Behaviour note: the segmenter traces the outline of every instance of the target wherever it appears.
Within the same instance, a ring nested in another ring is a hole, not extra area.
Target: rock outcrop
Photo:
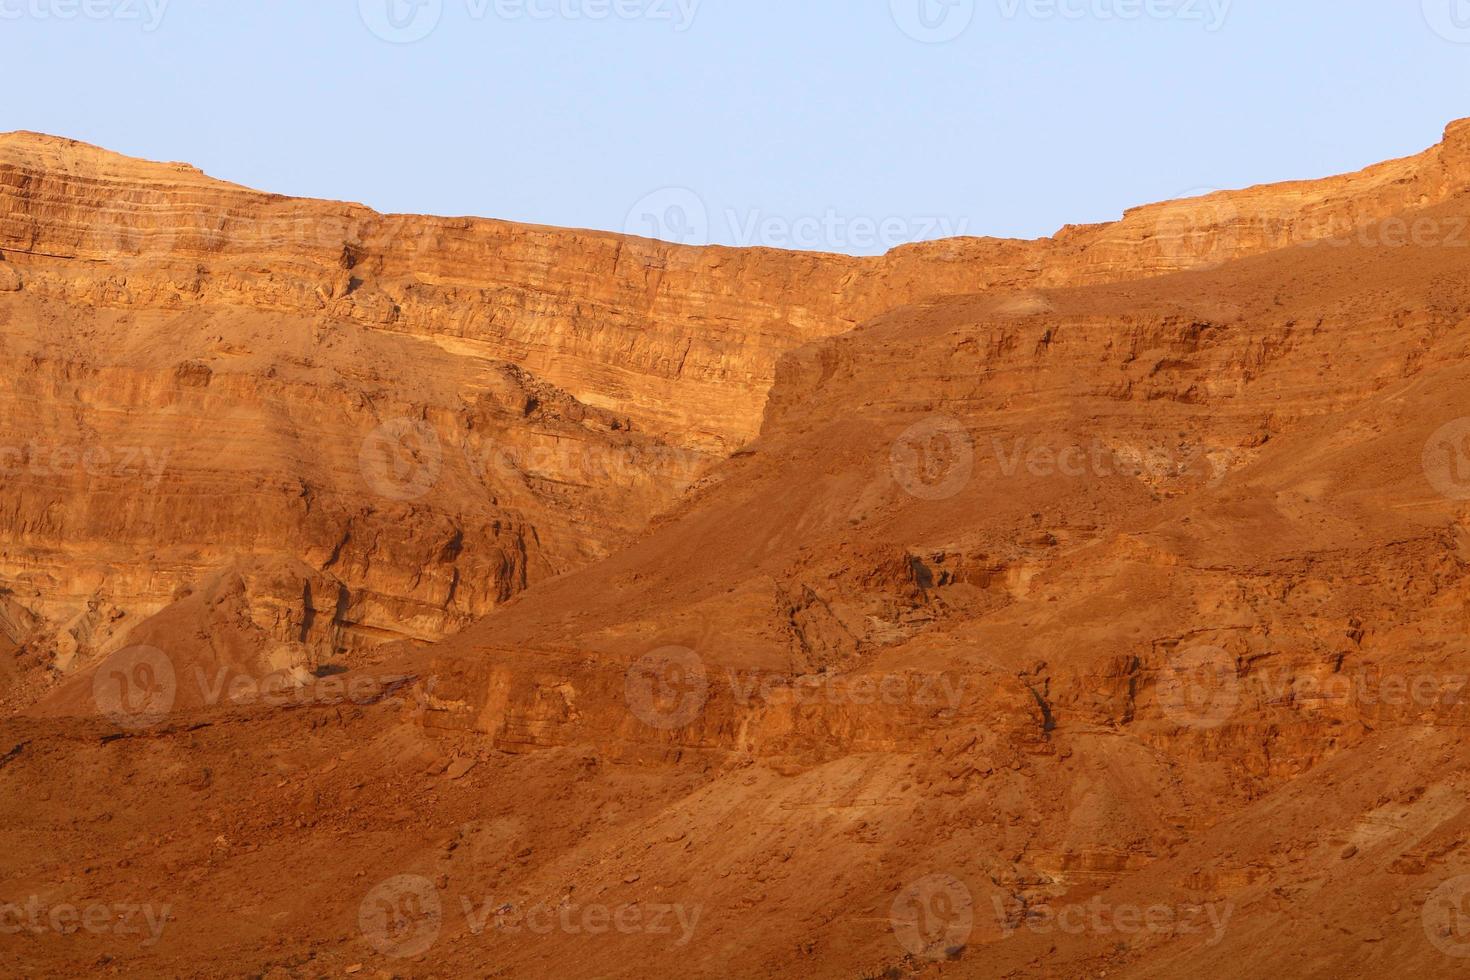
[[[0,494],[0,679],[23,710],[0,717],[0,817],[12,833],[4,901],[167,903],[165,941],[126,946],[110,934],[24,936],[4,964],[36,976],[108,967],[168,976],[239,970],[266,975],[550,975],[1071,976],[1452,975],[1467,945],[1469,777],[1461,741],[1470,666],[1470,453],[1470,127],[1456,123],[1438,148],[1350,176],[1152,206],[1039,242],[966,240],[910,246],[878,259],[701,249],[479,221],[381,217],[358,207],[274,198],[74,144],[22,135],[0,142],[0,244],[22,287],[0,295],[5,494]]]
[[[1458,123],[1428,152],[1341,178],[1260,188],[1136,209],[1114,224],[1068,228],[1046,241],[963,239],[908,246],[880,258],[676,246],[602,233],[566,231],[483,220],[381,215],[359,206],[279,197],[211,179],[190,166],[137,161],[72,141],[18,132],[0,138],[0,307],[12,385],[0,392],[0,445],[10,493],[0,503],[0,577],[34,620],[27,660],[63,669],[121,644],[130,628],[241,555],[294,559],[339,578],[354,596],[345,636],[355,643],[445,636],[533,583],[609,554],[667,508],[715,462],[755,436],[779,357],[894,307],[983,290],[1008,291],[1012,310],[1045,309],[1034,288],[1138,279],[1351,232],[1365,222],[1447,199],[1470,182],[1470,125]]]

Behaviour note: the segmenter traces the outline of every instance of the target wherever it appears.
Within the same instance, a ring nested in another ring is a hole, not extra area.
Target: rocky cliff
[[[0,137],[0,315],[9,370],[0,438],[9,488],[0,525],[0,574],[8,584],[6,633],[28,663],[66,669],[121,643],[131,628],[239,557],[298,561],[342,588],[341,625],[348,645],[398,638],[440,638],[526,587],[610,553],[674,503],[712,464],[755,437],[780,357],[895,307],[981,291],[1007,291],[1012,310],[1042,309],[1035,288],[1141,279],[1325,238],[1352,239],[1375,221],[1447,200],[1470,182],[1470,125],[1458,123],[1427,152],[1344,177],[1259,188],[1139,208],[1114,224],[1069,228],[1041,241],[963,239],[908,246],[880,258],[676,246],[610,234],[520,226],[488,220],[381,215],[356,205],[285,198],[210,179],[191,166],[137,161],[71,141],[21,132]]]
[[[164,910],[152,942],[94,930],[0,935],[0,962],[20,975],[116,970],[162,975],[1059,977],[1452,976],[1470,948],[1466,725],[1470,599],[1470,126],[1453,125],[1438,148],[1353,175],[1156,205],[1038,242],[965,240],[910,246],[878,259],[701,249],[480,221],[379,216],[358,207],[272,197],[62,141],[20,134],[0,141],[0,354],[11,364],[1,391],[0,680],[25,710],[0,717],[0,816],[11,831],[3,903]]]
[[[1470,585],[1463,436],[1470,407],[1470,244],[1385,245],[1378,226],[1356,243],[1298,248],[1143,282],[952,299],[895,311],[782,360],[761,435],[633,545],[601,563],[526,593],[430,653],[415,718],[442,742],[498,765],[594,751],[599,764],[666,773],[660,804],[514,878],[529,892],[678,895],[710,917],[700,970],[850,976],[1253,976],[1276,967],[1295,975],[1453,974],[1464,925],[1441,907],[1467,886],[1464,730],[1470,655],[1463,640]],[[1057,927],[1082,909],[1217,912],[1217,929]],[[1470,217],[1470,194],[1400,216],[1408,227],[1457,227]],[[654,946],[638,955],[639,968],[669,973],[684,954]],[[523,970],[556,952],[533,940],[513,946]],[[598,969],[618,973],[630,949],[596,954]],[[647,890],[620,884],[629,871],[651,881]],[[753,963],[730,958],[754,946],[766,954]]]

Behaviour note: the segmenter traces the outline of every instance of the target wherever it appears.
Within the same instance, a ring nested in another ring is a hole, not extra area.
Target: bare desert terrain
[[[1470,963],[1470,395],[1470,119],[1423,153],[1349,174],[1154,204],[1036,241],[970,237],[903,246],[879,258],[685,245],[480,219],[384,215],[353,204],[280,197],[50,135],[0,134],[0,916],[0,972],[13,976],[1073,978],[1452,977]]]

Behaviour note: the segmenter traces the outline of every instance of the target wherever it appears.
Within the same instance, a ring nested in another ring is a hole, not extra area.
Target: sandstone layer
[[[712,462],[753,438],[781,355],[899,305],[946,295],[1134,279],[1347,233],[1383,217],[1442,201],[1470,182],[1470,123],[1455,123],[1430,151],[1341,178],[1266,187],[1138,208],[1115,224],[1065,228],[1052,240],[963,239],[909,246],[879,258],[675,246],[609,234],[520,226],[488,220],[381,215],[359,206],[272,196],[209,178],[188,165],[141,162],[69,140],[18,132],[0,138],[0,313],[13,382],[5,395],[4,468],[12,489],[0,527],[0,572],[10,584],[6,637],[30,650],[28,666],[67,669],[123,643],[127,630],[242,554],[295,560],[334,577],[350,597],[341,610],[344,636],[356,642],[445,636],[530,584],[608,554],[681,496]]]
[[[125,438],[180,459],[145,493],[122,476],[21,471],[4,498],[5,615],[18,700],[40,693],[40,655],[58,688],[0,726],[0,775],[15,843],[5,887],[44,903],[144,902],[173,916],[156,943],[119,944],[113,935],[23,936],[17,970],[279,975],[1208,977],[1455,975],[1470,947],[1465,748],[1470,565],[1470,126],[1423,154],[1347,176],[1152,206],[1034,243],[979,239],[911,246],[879,259],[702,249],[486,222],[382,217],[352,206],[283,200],[41,137],[11,137],[0,222],[15,289],[0,296],[6,352],[17,364],[7,437],[109,448]],[[668,930],[595,928],[586,916],[666,909]],[[346,220],[342,238],[315,242],[272,221]],[[166,228],[212,215],[234,232],[198,238]],[[68,652],[35,643],[70,610]],[[95,239],[102,227],[130,229],[124,246]]]

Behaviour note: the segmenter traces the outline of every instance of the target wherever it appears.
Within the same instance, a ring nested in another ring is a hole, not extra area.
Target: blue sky
[[[34,129],[78,138],[134,155],[192,162],[215,176],[282,193],[358,200],[381,210],[476,215],[567,226],[658,232],[669,238],[875,252],[903,240],[949,234],[1046,235],[1065,223],[1110,220],[1129,206],[1206,189],[1341,172],[1431,145],[1451,118],[1470,116],[1470,0],[469,0],[0,0],[0,56],[7,78],[0,129]]]

